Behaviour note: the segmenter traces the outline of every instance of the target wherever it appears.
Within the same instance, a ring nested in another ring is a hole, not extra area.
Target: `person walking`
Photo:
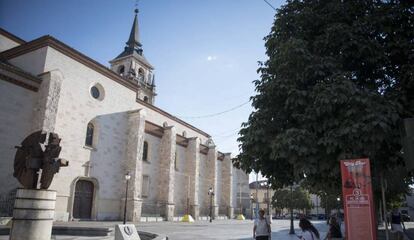
[[[392,231],[396,233],[396,238],[401,240],[405,238],[404,235],[405,226],[401,215],[398,209],[393,209],[393,210],[391,214],[391,227]]]
[[[340,226],[335,216],[332,216],[329,220],[329,230],[325,238],[323,239],[328,240],[338,240],[343,239],[343,238]]]
[[[304,240],[319,240],[319,238],[320,236],[318,231],[308,219],[302,218],[301,220],[300,218],[299,226],[302,230],[302,236],[298,236],[299,239]]]
[[[264,209],[260,209],[259,212],[259,216],[254,222],[253,235],[253,239],[260,240],[271,240],[271,228],[268,220],[265,216],[265,211]]]

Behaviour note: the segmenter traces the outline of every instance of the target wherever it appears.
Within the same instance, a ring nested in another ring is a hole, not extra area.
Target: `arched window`
[[[92,123],[88,123],[87,128],[85,142],[85,146],[87,146],[92,147],[93,145],[94,128],[94,125]]]
[[[147,163],[148,159],[148,142],[146,141],[144,141],[143,148],[143,154],[142,158],[144,162],[145,160]]]
[[[149,100],[150,99],[146,96],[144,96],[143,100],[144,102],[148,102]]]
[[[139,68],[138,73],[138,80],[142,82],[144,82],[145,77],[144,72],[145,71],[141,68]]]
[[[122,65],[118,67],[118,72],[120,75],[124,75],[125,71],[125,67]]]

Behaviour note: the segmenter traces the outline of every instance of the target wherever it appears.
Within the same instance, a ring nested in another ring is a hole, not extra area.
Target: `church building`
[[[248,175],[233,166],[230,153],[221,153],[209,134],[163,110],[156,106],[156,86],[153,67],[144,54],[139,32],[138,13],[136,8],[131,31],[123,51],[111,61],[108,68],[57,39],[48,35],[29,41],[25,41],[0,27],[0,181],[2,185],[0,197],[11,196],[20,185],[13,175],[13,162],[17,147],[30,134],[39,130],[57,133],[62,140],[60,157],[69,161],[69,166],[61,168],[55,176],[50,189],[57,191],[55,220],[66,221],[82,219],[95,220],[118,220],[123,218],[124,202],[127,202],[127,221],[144,221],[154,216],[169,221],[177,220],[188,212],[196,219],[204,219],[210,214],[210,200],[214,217],[232,218],[239,207],[242,197],[249,196]],[[130,176],[126,200],[126,175]],[[157,80],[157,84],[163,84],[162,80]]]

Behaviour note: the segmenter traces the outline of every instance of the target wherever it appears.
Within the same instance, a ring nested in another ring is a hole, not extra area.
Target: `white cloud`
[[[207,57],[207,61],[212,61],[217,60],[217,56],[211,55]]]

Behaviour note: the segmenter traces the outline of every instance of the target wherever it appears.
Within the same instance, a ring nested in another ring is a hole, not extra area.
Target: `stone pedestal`
[[[219,206],[215,205],[214,207],[213,205],[213,218],[217,218],[219,215]]]
[[[233,219],[234,217],[234,208],[232,207],[228,207],[227,210],[227,215],[228,219]]]
[[[167,221],[173,221],[174,216],[175,206],[174,204],[166,204],[165,207],[165,217]]]
[[[16,195],[15,204],[14,206],[12,227],[10,233],[10,240],[21,240],[25,239],[36,240],[51,240],[51,236],[54,216],[56,197],[56,191],[46,190],[18,189]]]
[[[199,219],[199,205],[191,205],[191,209],[190,212],[194,219],[197,220]]]
[[[141,219],[142,203],[142,199],[132,199],[128,197],[127,202],[127,207],[126,220],[130,222],[139,222]],[[122,214],[121,219],[123,219],[124,215],[123,217],[125,202],[125,198],[122,198],[121,201],[121,210]]]
[[[115,228],[115,240],[140,240],[140,238],[136,229],[135,225],[131,224],[127,224],[123,225],[124,224],[117,224]]]

